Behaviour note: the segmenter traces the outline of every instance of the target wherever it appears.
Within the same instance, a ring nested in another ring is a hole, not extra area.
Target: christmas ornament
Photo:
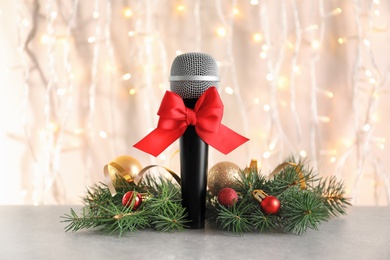
[[[142,203],[142,197],[140,193],[133,191],[127,191],[129,192],[125,193],[122,199],[122,205],[128,207],[132,205],[132,210],[137,210],[140,206]],[[136,195],[135,199],[134,196],[134,195]],[[133,201],[134,199],[134,203]]]
[[[276,167],[276,172],[283,168],[282,172],[277,173],[273,178],[266,180],[266,176],[255,170],[256,163],[246,171],[240,172],[239,177],[234,182],[234,190],[229,187],[224,187],[219,190],[220,194],[213,196],[207,196],[207,221],[211,227],[239,233],[255,231],[262,232],[280,229],[288,233],[303,235],[308,229],[318,230],[320,222],[328,221],[330,217],[335,217],[346,214],[350,198],[345,197],[345,185],[335,177],[327,178],[321,178],[313,171],[301,164],[289,163],[284,163]],[[96,184],[88,190],[87,196],[83,200],[85,205],[78,215],[72,208],[69,214],[62,215],[63,222],[67,223],[66,231],[77,231],[83,229],[99,227],[110,233],[119,233],[119,237],[126,232],[133,232],[140,229],[151,228],[160,231],[184,230],[189,227],[186,210],[181,203],[181,187],[172,180],[145,174],[141,179],[142,173],[154,167],[164,168],[155,165],[144,167],[133,181],[128,182],[123,178],[117,180],[117,191],[121,194],[126,194],[122,200],[112,196],[107,185]],[[224,166],[232,164],[224,162],[219,164]],[[270,192],[273,196],[266,194],[263,190]],[[240,200],[236,199],[235,194],[239,194]],[[141,185],[136,179],[142,180]],[[303,188],[306,183],[311,184]],[[284,210],[280,210],[282,204]]]
[[[220,162],[216,164],[209,170],[208,175],[208,189],[211,195],[213,196],[217,196],[219,191],[224,188],[227,187],[231,186],[236,182],[239,177],[240,169],[237,165],[231,162],[225,162],[227,161],[223,162]]]
[[[135,158],[126,155],[122,155],[115,158],[111,162],[104,166],[104,174],[106,181],[106,183],[113,197],[116,193],[115,184],[118,176],[122,177],[128,182],[132,182],[139,172],[141,171],[142,167],[140,163]]]
[[[280,202],[276,197],[268,195],[264,191],[260,190],[254,190],[252,193],[253,197],[260,202],[260,206],[263,212],[268,215],[269,214],[276,214],[279,212],[280,206]]]
[[[227,187],[225,188],[223,188],[218,194],[218,201],[221,205],[226,206],[231,206],[235,204],[238,200],[238,196],[236,191],[234,189]]]
[[[272,196],[266,196],[268,197],[264,198],[260,204],[261,208],[265,214],[276,214],[279,212],[280,206],[280,202],[276,197]]]

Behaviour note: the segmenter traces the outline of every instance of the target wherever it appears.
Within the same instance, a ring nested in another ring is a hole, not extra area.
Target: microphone
[[[197,229],[204,228],[205,223],[206,203],[207,172],[208,170],[208,145],[196,134],[194,125],[189,125],[180,139],[180,161],[181,181],[182,203],[188,215],[189,225],[191,229]],[[200,96],[210,87],[219,87],[219,76],[217,64],[213,57],[207,54],[193,52],[179,55],[175,58],[171,66],[170,83],[170,87],[171,91],[177,94],[183,99],[184,103],[187,108],[193,109]]]

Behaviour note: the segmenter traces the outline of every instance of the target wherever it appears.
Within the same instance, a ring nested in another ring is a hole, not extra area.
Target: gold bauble
[[[237,165],[231,162],[225,162],[220,162],[216,164],[209,170],[208,175],[208,189],[211,195],[216,196],[217,196],[220,190],[226,187],[231,187],[236,182],[239,177],[240,169]]]
[[[133,181],[133,180],[141,170],[143,168],[142,167],[138,160],[130,156],[126,155],[122,155],[115,158],[108,164],[107,165],[107,170],[111,180],[114,185],[118,176],[120,176],[124,178],[127,182]]]

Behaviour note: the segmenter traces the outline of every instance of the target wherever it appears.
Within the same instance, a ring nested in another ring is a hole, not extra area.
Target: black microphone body
[[[204,228],[205,222],[208,161],[208,145],[197,135],[194,125],[188,125],[186,131],[180,138],[180,159],[181,181],[182,204],[185,208],[188,215],[189,227],[195,229]],[[172,63],[170,79],[170,85],[171,91],[179,95],[183,100],[186,107],[192,109],[194,108],[196,103],[201,96],[208,88],[213,87],[218,88],[219,78],[218,66],[214,58],[207,54],[203,53],[186,53],[177,56]]]
[[[182,200],[182,204],[186,209],[188,216],[189,223],[188,224],[191,229],[199,229],[204,228],[205,223],[206,203],[207,174],[208,168],[208,145],[196,134],[194,125],[189,125],[184,133],[180,138],[181,184]],[[197,100],[198,99],[183,99],[184,102],[187,108],[193,109]]]

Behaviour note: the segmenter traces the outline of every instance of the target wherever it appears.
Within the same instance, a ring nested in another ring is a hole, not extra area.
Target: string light
[[[123,14],[125,17],[125,18],[129,18],[133,16],[133,12],[131,8],[127,7],[125,9],[124,7]]]
[[[158,31],[156,26],[162,17],[157,5],[141,2],[133,9],[115,4],[111,10],[111,1],[94,0],[94,5],[89,14],[78,15],[72,24],[68,10],[58,11],[58,1],[48,0],[46,12],[39,14],[46,17],[46,29],[38,31],[37,37],[41,44],[32,53],[44,53],[38,57],[39,64],[46,64],[50,70],[43,70],[42,85],[48,88],[44,105],[46,118],[43,125],[32,126],[39,132],[31,137],[32,144],[39,143],[34,149],[38,159],[42,157],[39,146],[46,146],[43,156],[58,161],[61,155],[58,151],[67,150],[63,146],[68,136],[76,136],[78,145],[85,139],[91,141],[105,139],[110,145],[109,153],[117,150],[122,130],[119,123],[123,115],[116,106],[119,93],[131,100],[143,99],[139,109],[132,107],[135,118],[144,105],[148,115],[141,128],[145,129],[155,125],[155,113],[158,100],[164,91],[169,88],[166,83],[167,67],[172,57],[183,53],[182,46],[190,46],[196,51],[208,48],[210,43],[216,38],[221,47],[214,55],[219,59],[222,92],[237,99],[232,104],[240,109],[243,124],[248,117],[251,127],[258,127],[249,133],[268,145],[262,145],[267,151],[258,154],[259,141],[249,145],[255,153],[249,156],[262,156],[264,167],[271,167],[275,161],[292,153],[322,164],[313,163],[316,169],[340,173],[347,167],[363,176],[365,172],[374,172],[378,180],[385,178],[377,172],[382,162],[375,152],[384,153],[386,138],[376,137],[385,122],[377,102],[386,98],[388,77],[381,61],[373,54],[382,41],[381,36],[389,30],[378,22],[388,13],[379,0],[372,0],[368,10],[358,1],[345,2],[342,8],[320,1],[312,6],[320,12],[307,17],[301,2],[296,1],[278,6],[272,2],[252,0],[242,2],[234,1],[228,4],[220,0],[210,6],[202,1],[196,0],[190,7],[183,4],[174,5],[168,12],[179,12],[184,23],[190,18],[194,26],[194,42],[189,45],[184,42],[167,44],[166,35]],[[338,140],[330,144],[328,135],[319,135],[326,129],[335,127],[346,111],[339,110],[336,119],[334,110],[323,111],[322,107],[334,106],[346,99],[343,85],[337,76],[330,87],[322,80],[321,68],[334,57],[325,57],[324,51],[328,50],[330,43],[333,51],[356,53],[347,57],[348,61],[357,59],[353,65],[352,96],[352,117],[348,114],[343,123],[347,124],[340,133],[331,134]],[[28,11],[19,12],[18,31],[22,32],[18,46],[20,53],[29,58],[17,70],[12,67],[3,69],[3,73],[12,73],[16,70],[24,71],[26,93],[30,91],[28,84],[34,85],[35,74],[40,70],[23,48],[33,46],[23,40],[35,26],[41,26],[42,19],[35,23]],[[247,95],[246,88],[239,89],[243,77],[236,78],[248,67],[238,67],[247,52],[239,56],[233,48],[237,48],[236,26],[245,26],[246,20],[252,23],[246,30],[253,33],[242,39],[242,47],[253,46],[256,61],[249,60],[247,64],[253,67],[248,77],[258,84],[250,88],[254,95]],[[42,203],[42,189],[50,184],[59,169],[49,167],[46,159],[34,164],[34,204]],[[112,42],[117,40],[111,33],[111,14],[119,13],[133,20],[119,19],[125,26],[129,44],[123,48]],[[205,26],[201,21],[206,6],[212,11],[220,27],[216,28],[212,39],[203,40]],[[333,23],[330,19],[349,19],[356,24],[356,35],[349,35],[349,28],[342,28],[341,35],[327,34],[332,29],[324,26]],[[80,126],[64,117],[68,108],[74,114],[78,95],[87,104],[79,121],[85,123]],[[77,57],[75,49],[87,42],[83,47],[92,50],[91,66],[84,66],[83,55]],[[100,130],[95,118],[103,108],[110,117],[107,131]],[[88,165],[88,172],[93,172],[93,154],[89,148],[81,148]],[[29,128],[33,120],[27,111],[22,120],[27,127],[24,142],[28,142]],[[113,52],[117,50],[126,58],[124,64],[115,65],[119,55]],[[77,87],[81,82],[87,82],[88,90],[82,93]],[[150,161],[165,161],[171,150]],[[81,27],[87,34],[73,33]],[[351,19],[351,13],[343,10],[354,10],[355,19]],[[126,122],[125,129],[132,127],[133,122]],[[351,191],[359,190],[358,180]],[[307,118],[311,119],[302,126],[300,121]],[[79,0],[72,0],[76,11]],[[63,36],[64,26],[69,31],[67,36]],[[350,117],[355,128],[350,132]],[[25,108],[35,107],[28,101]],[[25,93],[27,100],[31,100],[32,96]],[[324,41],[324,33],[330,39]],[[102,108],[103,103],[111,104]],[[245,18],[237,21],[237,16]]]
[[[220,37],[225,37],[227,33],[227,31],[225,27],[218,27],[216,33],[217,31],[217,35]]]
[[[254,33],[252,36],[252,38],[254,42],[258,42],[262,41],[263,37],[261,33]]]
[[[183,5],[178,5],[176,8],[176,9],[178,12],[182,12],[185,11],[186,7]]]
[[[131,74],[129,73],[127,73],[123,75],[122,78],[124,80],[129,80],[131,78]]]
[[[230,95],[231,95],[235,92],[234,91],[231,87],[226,87],[225,90],[226,93]]]

